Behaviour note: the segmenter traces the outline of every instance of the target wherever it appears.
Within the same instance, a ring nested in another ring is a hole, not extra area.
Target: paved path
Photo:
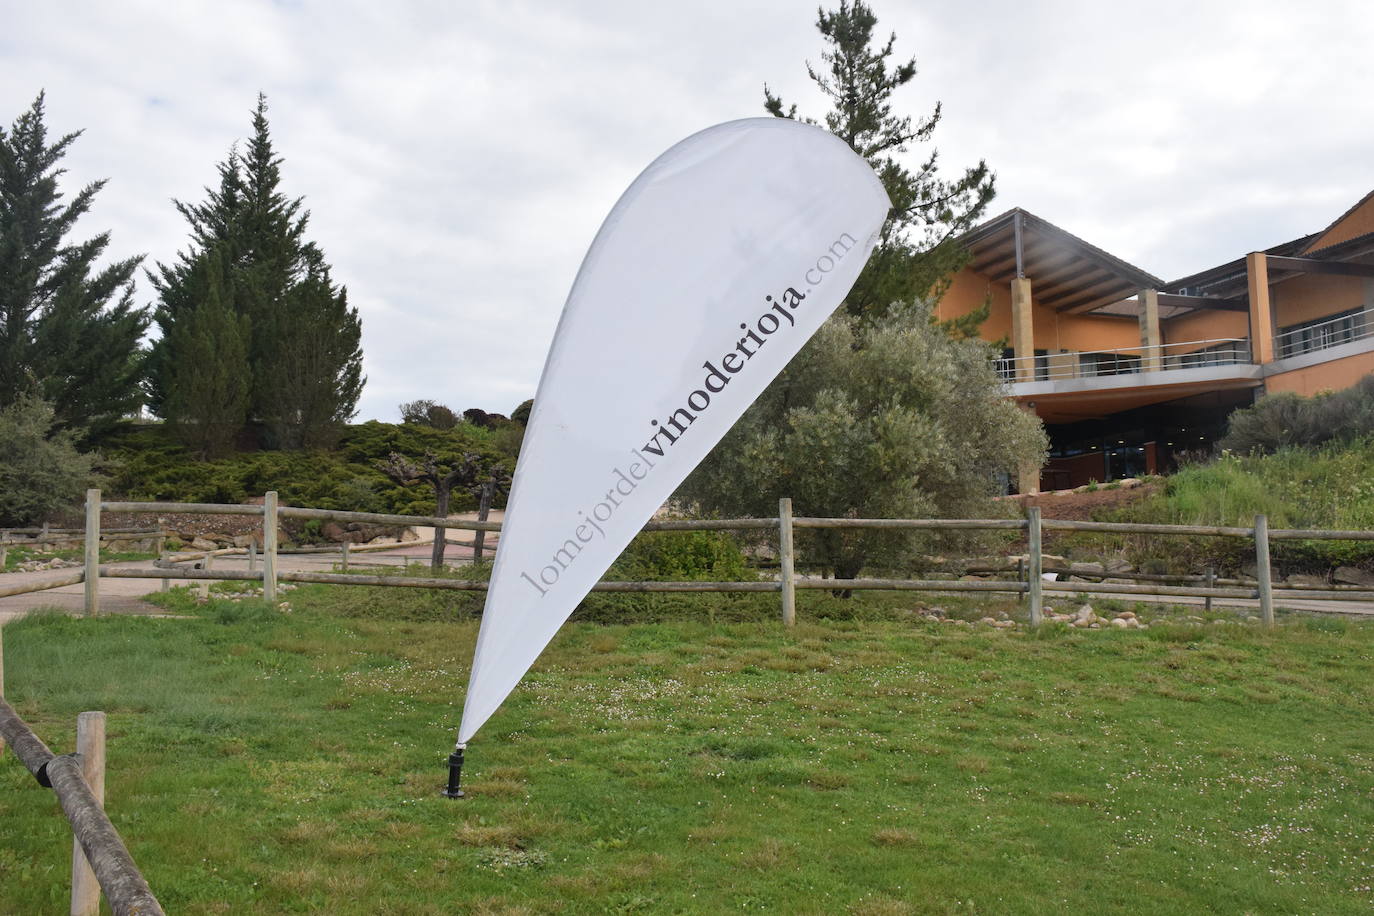
[[[100,582],[101,613],[160,615],[165,612],[160,608],[144,601],[140,598],[159,589],[160,583],[154,579],[102,578]],[[57,609],[74,614],[84,613],[84,583],[77,584],[0,599],[0,625],[39,608]],[[419,559],[429,560],[431,545],[403,546],[391,550],[350,554],[350,567],[360,569],[376,566],[404,566]],[[322,554],[281,554],[278,559],[278,569],[284,571],[330,571],[339,563],[339,553]],[[69,569],[0,574],[0,585],[36,583],[61,577],[73,571]],[[214,559],[214,569],[247,570],[247,558],[242,556],[221,556]],[[449,544],[445,557],[450,564],[470,562],[472,550]],[[108,564],[120,568],[149,568],[153,561],[147,560]],[[187,580],[170,580],[175,584],[186,584]]]

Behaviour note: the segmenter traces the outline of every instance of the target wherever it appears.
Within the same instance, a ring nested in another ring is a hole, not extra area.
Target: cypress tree
[[[28,110],[17,118],[8,132],[0,126],[0,408],[14,403],[22,396],[37,395],[54,405],[58,426],[95,434],[137,409],[142,399],[139,385],[142,368],[138,343],[148,323],[147,311],[133,306],[133,277],[141,257],[119,260],[101,269],[95,265],[109,246],[108,232],[78,243],[67,240],[78,219],[88,212],[104,180],[87,185],[65,204],[59,187],[60,161],[81,132],[68,133],[49,144],[45,122],[45,96],[41,93]]]
[[[225,277],[223,250],[217,246],[206,251],[189,276],[194,302],[171,327],[166,339],[168,348],[178,356],[170,365],[167,383],[169,394],[164,406],[176,432],[185,444],[206,458],[219,457],[230,450],[245,421],[250,390],[250,366],[248,358],[249,318],[234,311],[232,289]]]
[[[308,217],[301,198],[287,198],[280,190],[282,161],[272,145],[265,98],[260,93],[253,117],[253,134],[241,155],[235,150],[218,168],[220,183],[201,204],[176,203],[191,228],[191,247],[170,266],[160,264],[152,279],[161,296],[155,319],[164,330],[164,342],[155,348],[150,389],[159,408],[173,421],[182,402],[168,386],[187,375],[175,367],[190,358],[171,329],[197,304],[194,279],[200,261],[213,246],[222,253],[225,286],[232,291],[232,310],[247,323],[246,358],[250,369],[246,419],[261,426],[269,447],[296,448],[326,444],[342,423],[354,416],[364,380],[361,371],[361,325],[357,310],[348,306],[346,290],[334,284],[320,248],[305,239]]]
[[[901,159],[912,147],[930,142],[942,115],[939,102],[928,116],[919,120],[893,113],[894,93],[915,79],[916,59],[892,63],[896,34],[875,45],[876,16],[864,0],[842,0],[837,10],[819,12],[817,26],[828,48],[821,53],[824,68],[807,67],[808,75],[832,104],[823,125],[871,163],[894,205],[876,248],[845,302],[851,314],[880,318],[892,304],[937,297],[948,280],[964,263],[966,255],[952,239],[978,221],[994,194],[994,177],[983,160],[951,181],[938,176],[938,153],[934,150],[912,170]],[[797,105],[788,107],[765,86],[765,109],[777,117],[797,118]]]

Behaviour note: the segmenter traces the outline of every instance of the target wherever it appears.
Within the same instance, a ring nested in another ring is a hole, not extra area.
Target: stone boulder
[[[1369,572],[1355,567],[1345,566],[1339,566],[1333,574],[1334,580],[1339,583],[1359,586],[1369,588],[1374,588],[1374,573]]]

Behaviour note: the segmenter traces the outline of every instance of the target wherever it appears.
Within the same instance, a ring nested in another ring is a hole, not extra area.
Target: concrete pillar
[[[1263,252],[1251,252],[1246,257],[1249,300],[1249,319],[1252,359],[1255,364],[1267,364],[1274,360],[1274,319],[1271,307],[1267,270],[1267,258]]]
[[[1018,277],[1011,280],[1011,335],[1016,367],[1015,382],[1034,381],[1034,342],[1031,281],[1027,278]]]
[[[1151,289],[1141,289],[1137,296],[1140,308],[1139,319],[1140,337],[1142,352],[1142,371],[1157,371],[1163,368],[1161,346],[1162,342],[1159,317],[1158,291]]]

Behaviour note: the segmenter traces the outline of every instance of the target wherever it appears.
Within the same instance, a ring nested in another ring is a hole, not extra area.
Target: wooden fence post
[[[1042,545],[1041,508],[1034,506],[1027,508],[1028,545],[1027,594],[1028,598],[1030,622],[1031,626],[1039,626],[1042,620],[1042,589],[1043,585],[1042,570],[1043,566]]]
[[[781,574],[782,617],[785,626],[794,627],[796,606],[795,587],[793,514],[791,497],[784,497],[779,499],[779,551]]]
[[[249,572],[255,571],[256,565],[256,539],[249,541],[247,549],[247,568]]]
[[[210,582],[207,578],[201,581],[199,588],[199,593],[202,598],[208,599]],[[201,567],[207,572],[212,571],[214,556],[207,552]]]
[[[277,534],[278,512],[278,495],[276,491],[269,491],[264,496],[263,535],[263,589],[264,599],[269,602],[275,602],[277,594]]]
[[[1274,625],[1274,615],[1267,515],[1261,514],[1256,516],[1254,536],[1256,555],[1256,571],[1258,583],[1258,593],[1263,623],[1267,625]]]
[[[76,753],[80,755],[82,774],[97,804],[103,808],[105,797],[105,712],[89,711],[79,714],[77,722]],[[101,889],[78,840],[73,838],[71,912],[73,916],[99,916]]]
[[[1209,590],[1215,587],[1216,572],[1214,567],[1210,566],[1206,568],[1205,577],[1205,587]],[[1204,609],[1206,613],[1211,613],[1213,605],[1213,600],[1211,595],[1205,596]]]
[[[87,616],[96,616],[99,612],[99,558],[101,507],[101,490],[88,488],[86,496],[85,553],[85,612]]]
[[[342,549],[340,569],[341,572],[347,572],[349,564],[349,554],[350,542],[346,540],[342,542]]]

